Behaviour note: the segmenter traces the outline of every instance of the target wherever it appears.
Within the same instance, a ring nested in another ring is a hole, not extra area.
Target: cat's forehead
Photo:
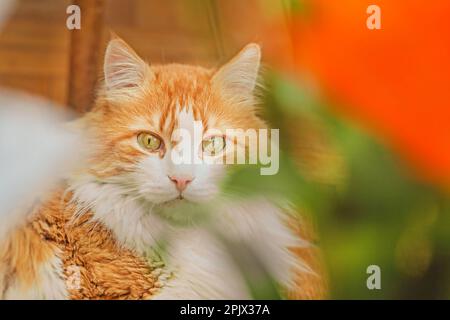
[[[176,129],[186,129],[191,131],[193,125],[201,126],[202,131],[213,130],[223,131],[229,128],[241,127],[246,120],[254,120],[250,113],[244,115],[243,111],[228,103],[223,98],[220,88],[212,86],[211,81],[216,70],[195,66],[176,64],[151,66],[154,77],[149,85],[149,89],[143,101],[135,105],[130,113],[134,115],[133,120],[128,120],[125,126],[134,131],[151,131],[169,140]]]
[[[217,105],[211,92],[211,83],[210,85],[212,71],[201,67],[191,66],[175,64],[160,66],[152,66],[155,78],[152,84],[153,94],[150,98],[149,104],[154,104],[149,118],[152,128],[162,134],[170,134],[176,129],[182,127],[189,127],[196,121],[201,123],[205,127],[217,124],[217,118],[211,108],[211,104]]]
[[[186,95],[183,99],[179,98],[175,99],[168,107],[161,108],[152,115],[152,127],[159,133],[167,137],[171,136],[176,129],[182,129],[193,133],[193,128],[196,126],[201,126],[202,130],[207,130],[208,128],[217,126],[219,123],[217,116],[213,113],[206,111],[208,110],[207,101],[198,101]]]
[[[152,66],[155,74],[150,93],[145,99],[143,104],[136,105],[134,116],[131,123],[128,123],[128,127],[133,130],[147,130],[155,133],[169,140],[173,133],[177,129],[185,129],[190,130],[196,122],[206,128],[217,124],[215,113],[208,107],[211,103],[215,104],[210,91],[210,76],[208,71],[202,68],[177,65],[171,65],[167,66]]]
[[[153,84],[156,85],[155,89],[161,90],[167,94],[171,94],[179,99],[185,96],[189,96],[192,98],[210,88],[212,70],[197,66],[184,65],[180,64],[168,64],[170,65],[157,66],[151,66],[155,77]]]

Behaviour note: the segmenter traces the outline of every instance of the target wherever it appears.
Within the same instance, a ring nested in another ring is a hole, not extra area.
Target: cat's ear
[[[252,43],[245,47],[232,59],[218,70],[213,76],[212,81],[213,86],[225,93],[228,96],[232,98],[246,101],[253,98],[253,90],[254,90],[257,82],[259,67],[260,66],[261,52],[259,45]]]
[[[127,43],[119,38],[111,39],[107,46],[104,61],[104,72],[106,91],[126,89],[129,91],[133,89],[137,89],[142,87],[154,77],[148,64],[143,61]]]

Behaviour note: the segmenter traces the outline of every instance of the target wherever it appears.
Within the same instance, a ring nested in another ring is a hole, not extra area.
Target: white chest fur
[[[156,299],[241,299],[250,298],[246,284],[238,265],[226,245],[227,241],[250,248],[264,267],[274,279],[284,286],[290,287],[294,270],[302,269],[309,273],[308,268],[287,248],[308,245],[292,233],[283,221],[285,217],[280,209],[263,199],[241,202],[232,202],[217,207],[212,219],[211,228],[205,228],[201,226],[179,227],[170,224],[164,219],[152,212],[152,207],[138,202],[127,196],[122,196],[116,186],[91,182],[78,185],[73,188],[75,200],[80,208],[93,210],[95,219],[100,221],[114,232],[119,242],[140,254],[145,255],[149,248],[157,247],[162,239],[167,240],[165,266],[172,275],[164,284]],[[212,230],[220,230],[219,238]]]

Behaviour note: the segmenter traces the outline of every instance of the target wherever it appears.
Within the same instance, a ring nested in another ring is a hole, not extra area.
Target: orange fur
[[[38,274],[39,266],[44,262],[51,257],[54,249],[51,244],[43,242],[38,232],[32,228],[27,226],[15,231],[0,248],[0,263],[2,270],[3,280],[6,287],[13,277],[19,279],[20,286],[25,290],[30,287],[34,283],[40,280]]]
[[[90,215],[84,215],[77,220],[73,220],[74,207],[69,204],[70,195],[63,198],[64,193],[60,191],[53,194],[50,199],[43,204],[28,224],[15,232],[9,239],[7,245],[1,247],[0,264],[5,269],[7,278],[15,277],[23,286],[24,291],[40,280],[37,275],[37,271],[40,265],[56,253],[63,263],[65,277],[70,276],[74,266],[78,268],[81,278],[80,288],[73,288],[69,291],[71,299],[138,299],[147,298],[158,289],[157,277],[152,275],[152,269],[143,258],[136,256],[133,252],[118,245],[110,232],[102,225],[89,221]]]

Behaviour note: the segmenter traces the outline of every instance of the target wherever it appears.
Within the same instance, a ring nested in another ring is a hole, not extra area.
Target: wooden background
[[[254,41],[261,42],[263,29],[261,27],[266,15],[261,9],[261,0],[72,0],[17,0],[15,9],[0,34],[0,86],[18,89],[46,97],[55,102],[82,111],[89,108],[84,104],[92,98],[81,95],[93,95],[94,88],[89,79],[98,79],[104,48],[112,30],[130,44],[145,60],[155,63],[178,62],[213,66],[226,60],[248,42]],[[81,30],[69,31],[66,27],[66,8],[73,3],[81,5]],[[273,0],[270,5],[276,10],[283,6],[283,0]],[[83,50],[92,57],[89,59],[79,58]],[[88,20],[95,16],[94,27]]]

